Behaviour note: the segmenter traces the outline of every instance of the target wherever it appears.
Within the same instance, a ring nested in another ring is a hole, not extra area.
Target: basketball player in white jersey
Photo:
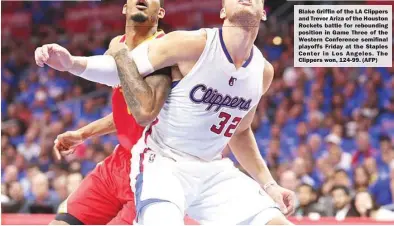
[[[173,88],[167,101],[156,119],[146,130],[145,134],[133,148],[131,183],[136,196],[137,224],[182,224],[184,212],[201,223],[258,224],[290,224],[283,215],[292,213],[294,208],[294,193],[277,185],[260,155],[250,125],[260,98],[267,90],[273,78],[273,68],[264,58],[258,48],[253,45],[259,29],[259,21],[265,17],[262,0],[224,0],[220,16],[225,20],[222,29],[204,29],[194,32],[180,31],[171,33],[161,39],[138,46],[130,55],[126,47],[120,47],[118,51],[112,51],[113,58],[106,56],[76,60],[73,64],[73,73],[91,80],[99,80],[108,85],[121,84],[128,104],[131,109],[137,107],[143,94],[141,87],[146,86],[140,76],[165,67],[177,65],[180,69],[172,75],[173,80],[179,80],[178,86]],[[228,159],[222,159],[221,152],[228,143],[239,162],[255,180],[251,179],[236,169]],[[114,78],[115,74],[119,74],[119,79]],[[98,73],[101,78],[94,78]]]

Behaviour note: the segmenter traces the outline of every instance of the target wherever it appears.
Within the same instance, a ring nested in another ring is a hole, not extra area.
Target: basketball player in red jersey
[[[94,169],[60,207],[56,218],[50,224],[85,224],[92,225],[115,224],[132,224],[135,216],[134,196],[130,186],[130,167],[131,149],[141,136],[144,128],[138,124],[133,116],[129,112],[120,87],[115,87],[113,91],[112,103],[113,113],[86,126],[75,131],[69,131],[58,136],[55,142],[55,152],[58,157],[72,153],[75,147],[90,137],[108,134],[113,132],[117,132],[119,144],[115,149],[113,154],[108,157]],[[142,42],[163,36],[163,32],[157,31],[158,20],[164,17],[163,0],[128,0],[123,8],[123,12],[126,16],[126,34],[115,38],[111,41],[110,48],[120,42],[125,42],[131,50]],[[156,111],[160,110],[170,90],[171,84],[171,68],[151,73],[155,76],[150,76],[145,79],[155,94],[152,101],[152,106],[159,106]],[[68,56],[50,56],[51,48],[63,48],[55,44],[42,46],[36,50],[36,61],[38,52],[44,52],[48,54],[48,60],[46,64],[60,71],[67,71],[66,64]],[[152,120],[148,112],[145,120]],[[157,115],[153,111],[151,115]]]

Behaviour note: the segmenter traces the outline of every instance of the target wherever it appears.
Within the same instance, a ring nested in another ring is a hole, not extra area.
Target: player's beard
[[[241,27],[247,30],[253,29],[254,28],[259,27],[260,22],[259,15],[254,14],[251,12],[247,10],[239,10],[235,12],[233,12],[235,13],[228,18],[228,19],[233,25]]]
[[[147,21],[148,20],[148,16],[147,16],[142,13],[136,13],[138,14],[131,15],[130,19],[135,22],[139,23],[143,23]]]

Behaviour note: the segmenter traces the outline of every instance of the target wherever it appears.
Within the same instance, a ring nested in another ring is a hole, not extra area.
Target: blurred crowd
[[[253,123],[253,128],[261,154],[267,162],[274,176],[282,186],[296,191],[298,197],[296,215],[314,217],[333,216],[340,220],[349,217],[364,217],[376,219],[393,219],[394,187],[394,73],[394,68],[293,68],[293,51],[292,26],[270,17],[268,22],[261,25],[261,30],[256,44],[275,68],[275,78],[267,94],[263,96]],[[52,148],[56,136],[66,131],[74,130],[111,113],[111,89],[102,85],[94,84],[66,73],[57,72],[46,67],[40,68],[36,66],[33,56],[34,50],[37,46],[48,43],[57,43],[67,48],[74,55],[85,56],[103,54],[111,38],[122,33],[122,30],[111,30],[105,27],[94,27],[81,34],[69,33],[60,26],[55,28],[52,24],[61,19],[64,4],[95,4],[99,3],[25,2],[11,10],[33,10],[34,31],[28,40],[10,36],[2,36],[1,83],[1,117],[2,121],[1,146],[1,196],[2,212],[15,213],[54,213],[60,204],[79,184],[84,177],[111,152],[118,141],[115,135],[93,138],[80,145],[75,153],[60,161],[54,159]]]

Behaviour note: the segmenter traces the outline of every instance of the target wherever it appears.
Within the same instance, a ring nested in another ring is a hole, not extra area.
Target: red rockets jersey
[[[113,117],[115,125],[117,130],[117,134],[119,142],[126,150],[130,150],[133,146],[139,139],[142,135],[144,128],[138,124],[128,108],[128,107],[124,98],[121,87],[115,87],[113,90],[112,103]],[[148,38],[147,41],[164,36],[164,32],[160,31],[155,33],[152,37]],[[125,35],[121,38],[120,42],[125,42]]]

